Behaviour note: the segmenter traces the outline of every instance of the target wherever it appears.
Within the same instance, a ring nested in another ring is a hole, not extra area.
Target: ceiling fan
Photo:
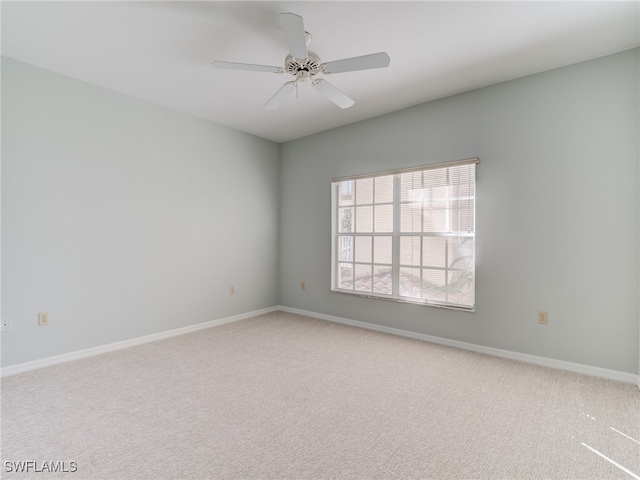
[[[383,52],[328,62],[323,64],[318,55],[308,49],[312,37],[304,28],[303,17],[287,12],[279,14],[280,23],[290,52],[285,58],[284,67],[217,61],[213,61],[213,66],[217,68],[266,72],[281,74],[286,72],[296,78],[284,84],[266,103],[262,108],[269,109],[276,109],[292,92],[298,88],[298,84],[310,80],[312,86],[328,99],[342,109],[350,107],[356,102],[323,78],[315,78],[319,74],[330,74],[385,67],[389,65],[390,59],[387,53]]]

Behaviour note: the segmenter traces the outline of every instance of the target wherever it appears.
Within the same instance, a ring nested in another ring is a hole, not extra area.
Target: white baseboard
[[[462,349],[523,362],[587,375],[637,385],[640,389],[640,375],[612,370],[586,365],[510,351],[454,340],[369,323],[282,306],[278,310],[302,315],[318,319],[376,331]]]
[[[238,321],[278,310],[302,315],[318,319],[424,341],[533,364],[637,385],[640,389],[640,375],[558,360],[473,344],[409,331],[396,328],[383,326],[284,306],[276,306],[198,324],[140,337],[27,362],[0,368],[0,378],[84,358],[156,341]]]
[[[117,342],[45,358],[4,367],[1,370],[0,376],[3,377],[76,360],[122,349],[194,332],[201,330],[234,322],[259,315],[279,310],[279,307],[270,307],[265,309],[249,312],[189,326]]]

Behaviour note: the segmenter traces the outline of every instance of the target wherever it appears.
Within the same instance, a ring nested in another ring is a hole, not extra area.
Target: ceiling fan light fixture
[[[322,78],[314,78],[319,74],[330,74],[377,68],[387,67],[390,62],[389,56],[383,52],[322,63],[319,56],[307,48],[311,43],[312,35],[304,29],[303,17],[293,13],[287,12],[279,14],[280,22],[290,53],[285,57],[284,68],[271,66],[218,61],[212,62],[215,68],[256,71],[278,73],[290,73],[296,80],[285,83],[262,108],[269,109],[276,109],[288,95],[298,88],[298,83],[313,79],[312,84],[316,89],[328,99],[341,108],[349,108],[356,102]]]

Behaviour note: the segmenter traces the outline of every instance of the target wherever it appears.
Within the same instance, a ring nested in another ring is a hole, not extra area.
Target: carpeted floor
[[[280,312],[273,313],[153,343],[2,379],[2,478],[127,479],[414,479],[421,478],[446,479],[640,479],[640,393],[635,386],[526,364]]]

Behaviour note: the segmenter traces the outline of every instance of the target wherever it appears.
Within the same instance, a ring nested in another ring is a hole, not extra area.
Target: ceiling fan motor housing
[[[313,52],[309,51],[306,59],[298,59],[289,54],[285,59],[284,69],[288,73],[294,76],[299,80],[305,80],[322,72],[321,67],[321,62],[319,56]]]

